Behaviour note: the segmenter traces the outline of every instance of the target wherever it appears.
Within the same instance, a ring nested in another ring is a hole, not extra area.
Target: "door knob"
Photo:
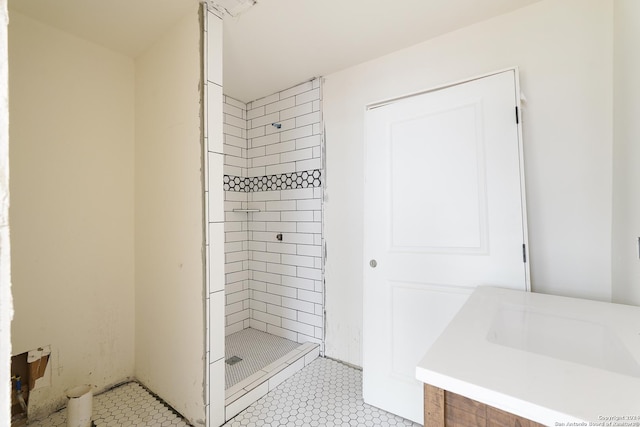
[[[375,268],[377,267],[377,261],[375,259],[371,259],[369,263],[370,267]]]

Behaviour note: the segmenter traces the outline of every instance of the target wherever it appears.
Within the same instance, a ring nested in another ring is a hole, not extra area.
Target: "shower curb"
[[[316,359],[319,355],[320,346],[315,343],[308,342],[301,345],[249,377],[243,380],[226,390],[225,395],[225,420],[227,422],[249,406],[275,388],[284,381]]]

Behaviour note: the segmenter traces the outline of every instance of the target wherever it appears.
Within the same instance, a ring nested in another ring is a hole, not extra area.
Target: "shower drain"
[[[224,361],[229,365],[233,365],[243,360],[239,357],[237,356],[233,356],[229,358]]]

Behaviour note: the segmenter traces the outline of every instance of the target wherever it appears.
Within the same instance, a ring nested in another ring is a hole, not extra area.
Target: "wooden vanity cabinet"
[[[543,425],[462,396],[430,385],[425,383],[424,388],[424,427],[544,427]]]

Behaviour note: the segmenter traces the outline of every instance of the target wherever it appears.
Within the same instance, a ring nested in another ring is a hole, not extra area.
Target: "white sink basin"
[[[423,382],[548,426],[567,425],[603,425],[603,417],[631,414],[635,423],[640,412],[640,307],[593,301],[489,287],[478,287],[416,367],[416,378]]]
[[[503,303],[496,312],[486,338],[489,342],[558,359],[635,377],[640,377],[640,367],[614,331],[602,324],[532,310],[524,306]]]

